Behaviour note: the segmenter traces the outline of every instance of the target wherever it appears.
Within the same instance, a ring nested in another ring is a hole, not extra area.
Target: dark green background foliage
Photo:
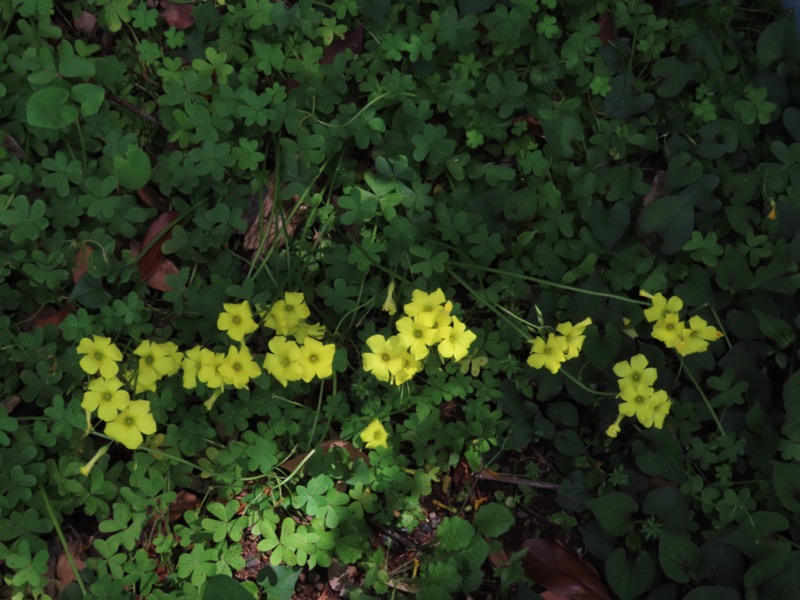
[[[615,595],[624,599],[791,598],[799,594],[800,374],[796,371],[800,242],[800,51],[792,16],[742,2],[681,2],[512,0],[273,2],[197,2],[187,23],[154,1],[0,0],[0,136],[0,400],[0,559],[5,560],[5,584],[19,594],[42,594],[55,522],[97,534],[83,576],[96,596],[197,597],[198,588],[229,590],[225,576],[244,567],[240,541],[247,534],[276,560],[248,589],[288,597],[277,581],[296,581],[300,565],[358,564],[365,574],[363,594],[386,594],[390,548],[377,551],[367,542],[375,526],[413,529],[425,516],[420,502],[463,455],[474,470],[534,445],[553,459],[549,473],[528,464],[520,474],[559,482],[560,525],[575,527]],[[338,349],[335,383],[281,388],[263,376],[250,390],[221,397],[210,414],[174,380],[149,396],[162,436],[134,455],[115,449],[85,478],[77,470],[104,441],[85,436],[76,341],[92,333],[110,336],[128,353],[143,339],[215,346],[226,342],[214,325],[223,300],[269,304],[286,291],[302,291]],[[477,336],[470,358],[489,357],[483,368],[430,365],[401,395],[359,370],[363,339],[390,324],[380,307],[393,277],[401,305],[413,290],[442,288]],[[616,415],[616,399],[595,395],[564,377],[524,366],[529,347],[507,312],[537,322],[536,305],[547,323],[593,318],[582,355],[566,368],[590,389],[614,390],[613,363],[643,352],[675,402],[664,430],[637,431],[628,424],[616,441],[602,433]],[[500,503],[482,517],[461,513],[441,522],[438,542],[420,553],[419,595],[433,598],[525,584],[517,561],[495,571],[485,559],[514,520]],[[651,337],[637,302],[639,289],[680,295],[689,310],[723,329],[727,337],[682,364]],[[277,465],[332,438],[353,439],[376,416],[391,424],[390,450],[370,453],[370,465],[338,449],[314,455],[292,479]],[[254,256],[243,239],[269,191],[286,218],[269,217],[288,244],[268,243]],[[141,280],[162,264],[141,268],[154,243],[177,267],[164,292]],[[184,488],[207,493],[204,503],[173,526],[166,510]],[[166,217],[168,240],[144,238],[152,222]],[[527,490],[505,500],[512,506],[538,502]]]

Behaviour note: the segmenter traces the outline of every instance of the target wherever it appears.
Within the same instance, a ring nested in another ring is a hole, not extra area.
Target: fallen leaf
[[[148,206],[156,209],[160,212],[168,212],[170,207],[169,202],[164,198],[150,185],[145,185],[144,187],[137,190],[137,194],[142,202]]]
[[[320,61],[320,64],[331,64],[338,54],[340,54],[349,48],[356,55],[360,54],[363,49],[363,24],[358,26],[346,32],[343,38],[339,39],[334,39],[328,47]]]
[[[97,23],[97,17],[87,11],[83,11],[80,15],[74,19],[74,25],[79,31],[87,35],[91,35],[94,33]]]
[[[11,395],[0,402],[0,407],[4,408],[10,415],[13,412],[17,405],[19,405],[21,401],[20,397],[16,395]]]
[[[598,36],[602,42],[602,46],[606,46],[610,43],[615,41],[616,37],[614,22],[612,14],[607,12],[602,15],[598,20],[598,25],[600,26],[600,30]]]
[[[197,509],[200,505],[197,495],[186,490],[182,490],[177,493],[176,498],[169,506],[169,520],[174,523],[183,517],[184,511]]]
[[[328,583],[331,589],[335,592],[343,592],[355,587],[358,579],[358,572],[357,568],[351,565],[342,565],[338,560],[334,559],[333,560],[327,571],[328,579]]]
[[[562,546],[544,539],[531,538],[525,541],[522,546],[529,550],[522,560],[522,565],[526,576],[553,594],[572,600],[610,600],[614,599],[593,567]]]
[[[278,213],[273,214],[275,208],[274,187],[271,182],[261,205],[260,214],[256,211],[245,234],[243,245],[244,249],[250,253],[253,261],[257,260],[260,255],[274,243],[280,248],[285,245],[287,236],[291,237],[305,218],[308,209],[306,205],[299,205],[287,222],[287,215],[284,208]]]
[[[163,9],[161,15],[167,24],[178,30],[187,29],[194,25],[195,21],[192,14],[193,8],[193,4],[178,4],[165,0],[161,0],[161,5]]]
[[[162,247],[164,242],[171,238],[171,227],[179,218],[179,213],[174,211],[161,214],[152,222],[141,243],[132,242],[130,248],[133,256],[137,258],[137,266],[143,282],[150,287],[162,291],[168,291],[172,289],[166,281],[167,276],[179,273],[177,266],[163,254]],[[143,248],[145,253],[140,256]]]
[[[59,591],[63,591],[69,583],[73,582],[76,578],[69,561],[67,553],[62,550],[57,559],[55,569],[55,575]],[[67,550],[71,556],[75,564],[76,569],[80,572],[86,565],[84,560],[85,556],[80,543],[76,541],[67,542]]]
[[[82,276],[88,272],[88,264],[89,258],[94,250],[92,246],[84,244],[76,255],[75,262],[72,272],[73,283],[77,283]]]
[[[5,133],[2,143],[2,147],[19,159],[24,160],[25,156],[25,152],[16,140],[9,134]]]

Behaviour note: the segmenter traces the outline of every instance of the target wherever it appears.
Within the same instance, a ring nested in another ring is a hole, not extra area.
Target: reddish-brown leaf
[[[74,19],[74,25],[79,31],[87,35],[91,35],[93,34],[97,24],[97,17],[87,11],[83,11],[80,15]]]
[[[156,209],[160,212],[166,212],[170,209],[169,202],[158,193],[154,188],[149,185],[145,185],[145,187],[137,190],[137,194],[142,202],[148,206]]]
[[[192,510],[196,509],[200,506],[200,502],[197,496],[193,493],[186,490],[180,490],[177,494],[175,500],[169,505],[169,520],[174,523],[180,519],[187,510]]]
[[[327,48],[323,56],[320,61],[320,64],[328,64],[332,63],[336,56],[349,48],[356,55],[360,54],[363,48],[363,24],[358,26],[346,32],[342,39],[336,38],[332,42]]]
[[[74,311],[73,307],[68,305],[68,308],[59,308],[49,305],[47,305],[40,310],[33,321],[33,327],[44,327],[47,325],[52,325],[57,327],[66,317]]]
[[[192,13],[193,9],[193,4],[178,4],[165,0],[161,0],[161,5],[164,10],[161,14],[167,24],[178,30],[188,29],[189,27],[193,26],[195,21]]]
[[[532,538],[525,541],[523,547],[529,549],[522,562],[526,576],[548,590],[552,594],[572,600],[613,600],[612,596],[594,569],[587,563],[565,548],[545,539]]]
[[[145,281],[158,271],[164,259],[162,248],[163,243],[171,237],[169,228],[171,224],[179,218],[179,214],[173,211],[162,214],[152,222],[144,238],[141,243],[141,248],[145,253],[138,258],[137,266],[143,280]]]
[[[613,17],[611,13],[604,13],[598,20],[598,25],[600,26],[600,30],[598,36],[602,42],[602,45],[605,46],[616,40],[616,36]]]
[[[76,283],[84,274],[88,272],[88,261],[94,249],[89,244],[84,244],[82,248],[78,252],[75,259],[75,263],[73,267],[72,274],[73,282]]]

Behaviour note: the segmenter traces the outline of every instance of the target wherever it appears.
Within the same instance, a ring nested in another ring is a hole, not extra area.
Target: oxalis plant
[[[296,592],[354,597],[528,597],[546,591],[564,596],[555,573],[586,595],[632,599],[793,598],[799,587],[797,515],[800,490],[796,294],[800,284],[798,46],[795,16],[778,6],[712,2],[449,0],[401,3],[340,0],[328,3],[0,0],[0,481],[0,551],[4,596],[15,598],[290,598]]]

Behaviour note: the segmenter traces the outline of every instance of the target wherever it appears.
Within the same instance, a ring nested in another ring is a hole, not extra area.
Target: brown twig
[[[494,473],[485,469],[474,474],[474,478],[489,481],[493,481],[521,485],[541,489],[556,490],[560,488],[559,484],[537,481],[499,473]]]
[[[112,102],[124,107],[144,119],[159,127],[163,127],[163,125],[153,116],[147,113],[125,100],[111,94],[106,94],[106,98]]]

